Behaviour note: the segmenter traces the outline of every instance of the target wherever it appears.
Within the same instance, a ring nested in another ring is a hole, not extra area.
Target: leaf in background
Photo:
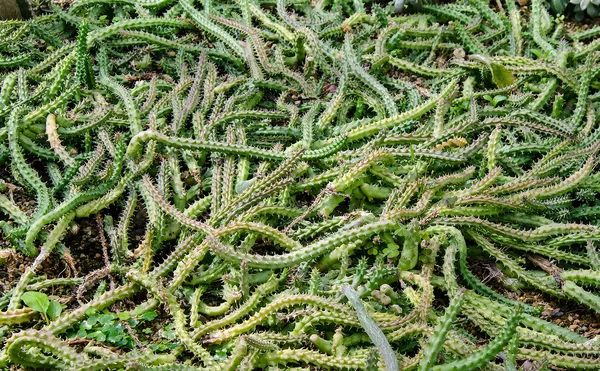
[[[515,83],[515,78],[511,72],[505,67],[495,62],[490,62],[489,66],[492,73],[492,78],[494,82],[499,88],[503,88],[511,85]]]
[[[564,0],[550,0],[550,4],[552,11],[556,14],[562,14],[566,8],[566,7],[569,2]]]
[[[50,304],[49,297],[45,294],[37,292],[25,292],[21,297],[21,299],[27,306],[33,310],[41,313],[46,314]]]
[[[58,317],[62,312],[62,308],[61,304],[55,301],[51,301],[47,310],[47,314],[50,319],[52,320]]]

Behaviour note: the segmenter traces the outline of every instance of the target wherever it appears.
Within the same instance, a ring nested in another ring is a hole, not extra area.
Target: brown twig
[[[104,260],[105,268],[108,272],[109,281],[111,290],[115,290],[115,283],[113,278],[110,272],[110,261],[108,253],[108,248],[106,239],[104,233],[104,224],[102,218],[102,216],[99,212],[96,216],[96,220],[98,227],[98,231],[99,233],[103,256]]]

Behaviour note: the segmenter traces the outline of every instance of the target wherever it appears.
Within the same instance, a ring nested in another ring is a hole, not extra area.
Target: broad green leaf
[[[358,293],[350,285],[342,285],[341,288],[342,292],[347,298],[350,304],[355,310],[360,323],[363,328],[369,337],[376,346],[381,354],[386,368],[388,371],[393,370],[399,370],[398,360],[390,344],[381,329],[377,325],[374,320],[370,317],[361,300]]]
[[[21,299],[27,306],[33,310],[41,313],[46,314],[50,304],[49,297],[45,294],[37,292],[25,292],[21,297]]]
[[[511,85],[515,83],[515,78],[511,72],[505,67],[500,64],[493,62],[489,57],[477,54],[469,55],[469,59],[478,61],[487,65],[490,70],[492,74],[492,79],[495,84],[500,88],[506,87]]]
[[[591,5],[590,3],[586,9],[587,14],[592,18],[595,18],[599,16],[600,10],[598,6],[593,3]]]
[[[243,181],[240,182],[235,185],[235,192],[238,194],[240,194],[249,187],[255,182],[255,179],[253,177],[252,179]]]
[[[535,55],[538,59],[545,58],[545,53],[538,49],[531,49],[531,53]]]
[[[515,83],[515,78],[513,74],[505,67],[497,63],[492,62],[489,64],[492,74],[492,78],[495,84],[500,88],[506,87],[511,85]]]
[[[48,308],[47,313],[48,317],[52,320],[58,317],[62,312],[62,308],[61,304],[55,301],[51,301]]]

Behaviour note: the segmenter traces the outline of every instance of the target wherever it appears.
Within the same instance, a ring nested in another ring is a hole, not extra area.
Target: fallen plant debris
[[[517,370],[520,366],[583,369],[600,369],[600,342],[541,319],[542,308],[520,302],[504,292],[532,291],[600,313],[600,202],[600,174],[597,170],[600,137],[599,26],[571,32],[561,18],[553,19],[538,0],[532,0],[525,17],[513,0],[488,3],[482,0],[434,5],[425,3],[405,13],[395,12],[394,2],[327,0],[203,0],[77,0],[27,21],[0,21],[0,166],[4,167],[0,189],[1,265],[11,268],[0,299],[0,367],[82,370],[127,369],[161,370],[322,369]],[[80,263],[68,241],[91,238],[85,230],[93,230],[100,248],[88,252],[95,268]],[[474,275],[473,264],[482,264],[494,275],[490,279]],[[45,268],[56,255],[65,263],[63,271]]]

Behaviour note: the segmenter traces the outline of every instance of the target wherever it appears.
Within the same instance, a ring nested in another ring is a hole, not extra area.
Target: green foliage
[[[106,343],[112,346],[131,349],[136,347],[137,345],[126,326],[147,335],[153,334],[154,330],[150,327],[143,327],[157,317],[157,313],[154,311],[145,312],[136,317],[132,317],[129,312],[123,312],[115,313],[105,310],[101,311],[91,308],[86,311],[86,318],[81,321],[77,327],[67,332],[67,337],[72,339],[76,338],[94,340],[101,343]],[[163,346],[164,350],[168,349]]]
[[[500,103],[508,98],[504,95],[497,95],[493,96],[493,97],[488,94],[487,94],[483,96],[483,100],[484,99],[489,102],[495,107]]]

